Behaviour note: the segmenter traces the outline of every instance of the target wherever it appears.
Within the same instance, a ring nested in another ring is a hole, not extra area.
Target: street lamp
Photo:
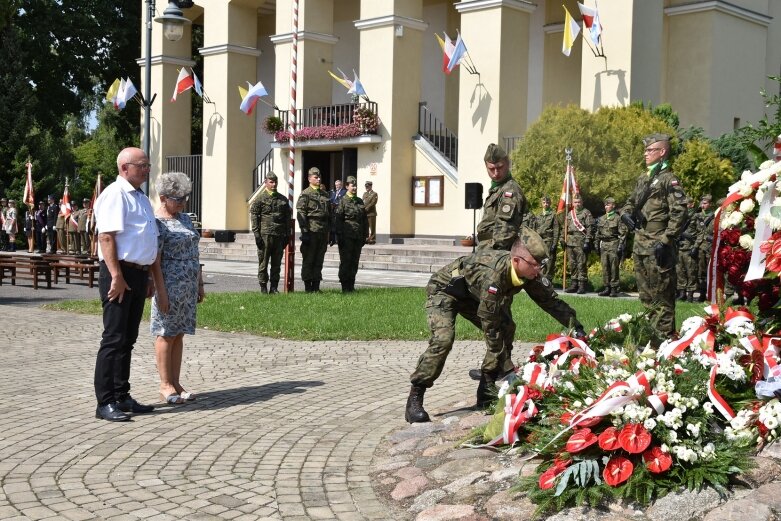
[[[151,65],[152,43],[152,22],[155,12],[155,0],[146,0],[147,6],[146,31],[145,73],[144,92],[144,133],[142,147],[148,159],[150,155],[151,113],[151,108],[154,98],[151,93]],[[178,41],[182,37],[185,24],[191,24],[190,20],[183,16],[181,8],[188,8],[193,6],[193,0],[170,0],[162,16],[158,17],[155,21],[163,24],[163,31],[166,38],[171,41]],[[148,189],[145,188],[144,192],[148,193]]]

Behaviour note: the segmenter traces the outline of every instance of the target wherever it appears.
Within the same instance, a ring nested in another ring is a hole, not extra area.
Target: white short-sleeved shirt
[[[135,189],[125,178],[118,176],[115,182],[108,186],[100,195],[94,205],[94,212],[98,233],[107,233],[116,232],[115,239],[118,260],[130,262],[142,265],[151,265],[157,257],[158,247],[157,243],[158,231],[153,209],[147,196],[140,191]],[[99,242],[98,254],[100,260],[104,261],[104,256]]]

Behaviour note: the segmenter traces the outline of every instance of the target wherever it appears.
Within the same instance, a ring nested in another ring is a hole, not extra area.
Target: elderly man
[[[269,172],[265,175],[264,188],[252,204],[250,208],[251,228],[256,240],[258,260],[258,280],[261,293],[277,294],[280,277],[281,261],[285,247],[288,242],[292,212],[288,199],[277,191],[278,178],[274,172]],[[268,286],[270,279],[270,291]]]
[[[483,212],[483,217],[477,227],[478,249],[484,248],[509,251],[520,231],[524,217],[528,209],[527,202],[522,190],[510,173],[510,161],[504,149],[500,146],[492,143],[487,148],[484,158],[485,167],[492,184],[484,203]]]
[[[304,282],[306,292],[319,292],[322,278],[322,270],[325,253],[328,246],[332,217],[332,207],[327,193],[322,189],[320,181],[320,172],[318,168],[314,167],[309,169],[308,174],[309,187],[302,191],[296,205],[300,234],[302,261],[301,276]]]
[[[157,244],[158,230],[153,209],[147,196],[139,189],[148,178],[151,164],[143,150],[136,148],[125,148],[117,156],[118,178],[104,190],[96,201],[94,210],[98,228],[99,289],[103,310],[104,329],[95,367],[94,385],[97,402],[96,417],[111,421],[129,421],[128,413],[147,413],[153,411],[153,406],[141,404],[131,397],[129,381],[132,349],[137,338],[146,296],[150,269],[159,270],[159,265],[155,263],[158,250]]]
[[[676,272],[676,244],[685,223],[687,212],[685,192],[669,166],[670,138],[664,134],[652,134],[643,139],[645,160],[647,171],[640,176],[634,190],[621,210],[621,218],[635,233],[633,257],[640,300],[648,311],[649,318],[661,334],[670,337],[676,335],[675,314]]]
[[[453,261],[433,275],[428,283],[426,308],[431,334],[428,348],[419,359],[415,370],[410,377],[411,386],[404,418],[410,423],[431,421],[423,406],[424,393],[440,375],[454,341],[456,316],[461,315],[483,331],[487,348],[481,369],[480,382],[477,389],[477,407],[488,405],[495,395],[495,381],[514,369],[510,349],[516,327],[512,319],[510,306],[514,295],[524,289],[535,303],[568,328],[574,328],[577,337],[585,337],[585,333],[572,308],[557,297],[549,280],[541,275],[549,252],[539,235],[525,226],[509,252],[484,249]]]

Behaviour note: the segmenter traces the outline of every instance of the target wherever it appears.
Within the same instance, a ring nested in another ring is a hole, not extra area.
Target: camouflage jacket
[[[365,240],[368,234],[368,221],[365,206],[363,200],[356,196],[351,198],[348,194],[341,198],[336,209],[334,221],[336,233],[345,238]]]
[[[330,231],[332,218],[331,205],[328,193],[323,190],[314,189],[310,186],[303,190],[296,203],[297,215],[301,232],[327,233]]]
[[[377,214],[376,206],[378,201],[378,197],[377,193],[372,190],[365,192],[363,196],[363,200],[366,211],[367,216],[376,216]]]
[[[629,228],[620,220],[618,213],[614,212],[609,216],[606,214],[599,217],[596,221],[596,239],[601,242],[615,242],[625,240]]]
[[[292,211],[287,198],[278,192],[270,192],[264,189],[258,196],[250,207],[251,228],[254,235],[257,236],[265,235],[283,237],[288,237],[290,230],[290,220],[292,215]]]
[[[575,247],[583,247],[584,243],[587,239],[592,240],[595,232],[594,228],[595,224],[594,218],[589,210],[585,208],[581,208],[575,212],[579,222],[585,228],[581,231],[576,225],[571,211],[567,213],[566,222],[567,229],[566,242],[566,246]]]
[[[534,221],[534,230],[542,237],[546,244],[554,244],[558,242],[560,233],[560,226],[558,217],[555,211],[549,209],[547,212],[543,212],[535,216]]]
[[[622,214],[626,212],[635,216],[635,221],[638,227],[635,233],[634,246],[634,253],[641,255],[653,255],[656,243],[675,245],[684,225],[687,210],[685,194],[678,180],[668,167],[665,161],[659,171],[651,175],[645,173],[640,176],[633,192],[621,210]],[[647,195],[642,208],[636,205]]]
[[[490,189],[483,207],[483,216],[476,229],[480,249],[510,250],[514,241],[518,237],[523,220],[528,208],[526,199],[521,188],[509,174],[507,178],[502,184]]]
[[[705,250],[710,254],[710,252],[713,240],[713,223],[714,213],[711,209],[706,212],[700,211],[696,213],[693,219],[695,223],[695,231],[696,237],[694,244],[698,249]]]
[[[567,328],[580,326],[574,310],[566,303],[559,299],[549,280],[542,275],[532,280],[522,279],[523,285],[514,286],[510,274],[510,252],[484,249],[457,259],[435,273],[430,279],[427,289],[429,295],[439,292],[447,294],[459,301],[472,302],[477,306],[477,314],[480,319],[487,343],[498,346],[513,339],[503,339],[503,329],[500,325],[504,313],[511,314],[510,307],[514,296],[524,289],[534,302]],[[446,289],[459,276],[463,277],[462,287],[467,293],[457,296]]]
[[[677,242],[679,250],[688,250],[692,248],[697,240],[698,232],[696,219],[697,215],[693,209],[687,211],[682,230]]]

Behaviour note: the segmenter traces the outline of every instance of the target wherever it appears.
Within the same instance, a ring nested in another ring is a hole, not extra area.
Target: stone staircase
[[[472,252],[472,247],[455,246],[453,240],[441,239],[406,238],[403,244],[386,244],[364,245],[359,268],[364,269],[403,271],[425,273],[433,273],[455,258]],[[199,245],[201,259],[253,262],[257,262],[257,251],[253,235],[249,233],[237,233],[235,242],[217,242],[212,238],[201,238]],[[339,264],[338,246],[334,245],[327,250],[323,266],[336,268]],[[296,242],[296,265],[301,263],[300,243]]]

